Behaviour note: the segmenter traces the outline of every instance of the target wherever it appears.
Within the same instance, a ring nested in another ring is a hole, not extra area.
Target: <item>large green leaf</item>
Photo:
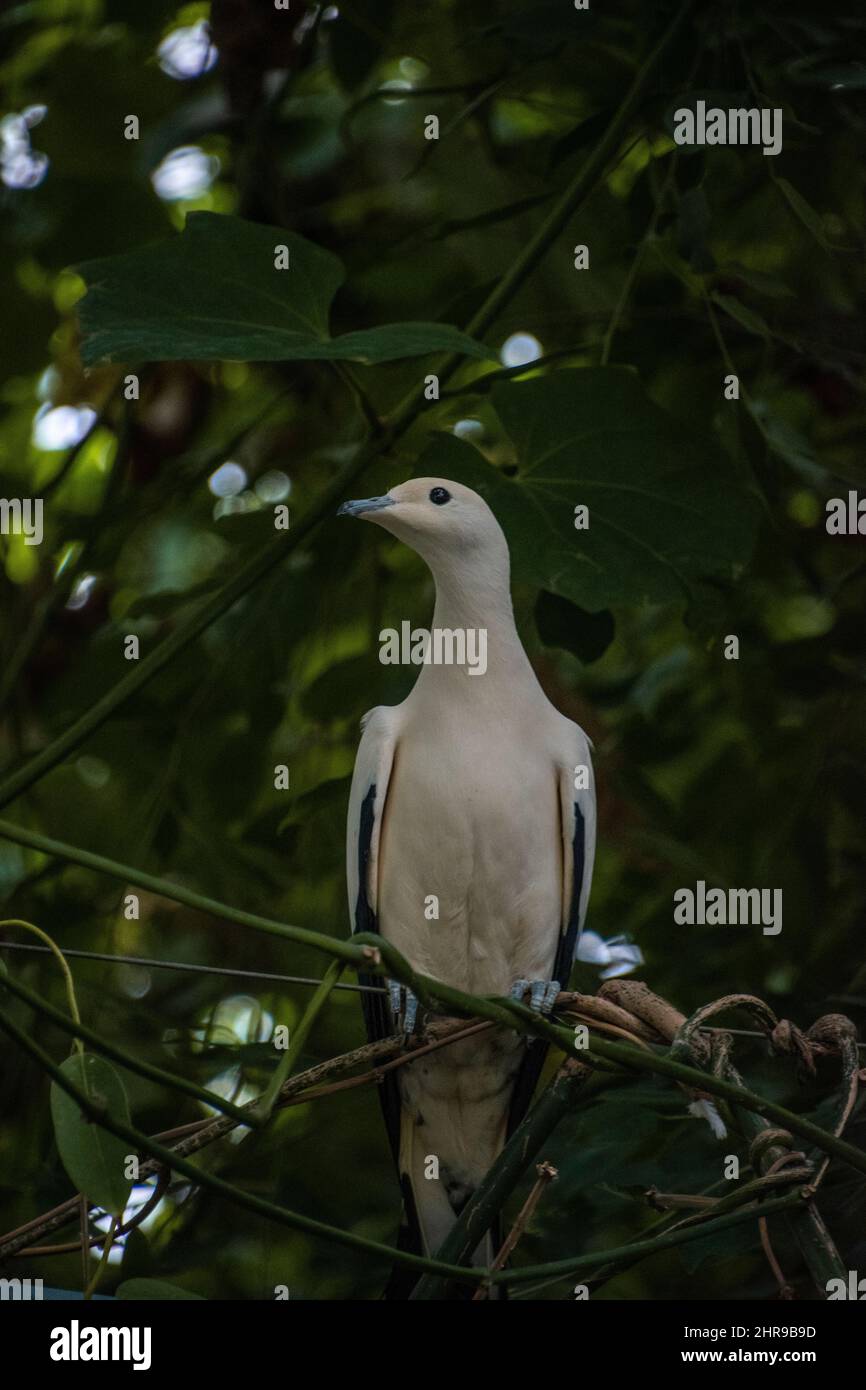
[[[447,324],[407,322],[357,331],[334,338],[328,336],[331,301],[346,275],[340,259],[296,234],[231,217],[209,213],[192,213],[179,237],[122,254],[84,263],[77,268],[89,288],[79,306],[84,364],[181,360],[351,360],[366,363],[391,361],[437,351],[456,352],[481,359],[493,355],[484,346]],[[275,247],[288,247],[288,269],[275,269]]]
[[[123,1214],[133,1182],[124,1176],[124,1167],[130,1146],[83,1115],[77,1102],[56,1084],[52,1082],[50,1096],[51,1110],[56,1142],[63,1166],[76,1188],[98,1206],[115,1215]],[[130,1121],[128,1102],[122,1082],[116,1071],[102,1058],[89,1054],[74,1053],[61,1066],[62,1071],[78,1088],[103,1106],[111,1118],[128,1125]]]
[[[776,186],[783,196],[794,214],[807,229],[822,248],[828,251],[832,248],[825,231],[823,221],[820,215],[788,180],[777,176],[774,181]]]
[[[493,404],[515,447],[517,470],[512,477],[489,465],[476,449],[454,436],[437,435],[420,460],[417,473],[454,479],[478,490],[494,509],[508,536],[515,573],[594,612],[619,602],[664,601],[691,598],[693,581],[710,578],[733,580],[743,569],[753,545],[759,507],[749,487],[710,438],[700,437],[665,413],[647,396],[636,374],[620,367],[562,371],[522,383],[500,383],[491,394]],[[575,506],[589,507],[589,529],[575,529]]]
[[[349,91],[353,91],[365,81],[382,58],[383,46],[392,21],[393,0],[355,0],[350,13],[342,10],[328,26],[331,64],[341,85]]]
[[[558,647],[571,652],[586,664],[597,661],[612,643],[615,633],[614,616],[607,610],[589,613],[559,595],[541,590],[537,596],[534,613],[538,633],[544,645]]]

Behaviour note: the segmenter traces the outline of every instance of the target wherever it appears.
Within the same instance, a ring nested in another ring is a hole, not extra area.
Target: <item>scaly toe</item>
[[[418,1012],[418,1000],[412,991],[408,990],[397,981],[389,981],[388,985],[391,1008],[395,1020],[395,1024],[399,1031],[410,1034],[414,1031]]]

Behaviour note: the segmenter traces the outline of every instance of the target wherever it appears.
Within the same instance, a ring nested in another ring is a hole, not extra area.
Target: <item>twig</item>
[[[64,954],[50,936],[36,925],[20,918],[11,918],[0,921],[0,930],[12,927],[18,927],[26,930],[37,936],[43,944],[42,949],[50,952],[59,964],[63,977],[69,1012],[69,1020],[57,1010],[57,1015],[61,1020],[61,1025],[71,1022],[75,1049],[80,1053],[84,1053],[80,1040],[80,1034],[73,1030],[81,1028],[81,1019],[72,974]],[[8,982],[8,974],[0,977],[0,984]]]
[[[599,182],[666,49],[679,31],[693,6],[693,0],[685,0],[637,72],[603,136],[547,218],[506,273],[465,329],[470,336],[482,335],[510,300]]]
[[[512,1285],[530,1281],[539,1277],[552,1278],[579,1277],[606,1263],[625,1261],[633,1263],[664,1250],[714,1234],[755,1218],[759,1214],[765,1216],[791,1211],[804,1204],[804,1198],[797,1192],[766,1200],[697,1225],[681,1228],[651,1239],[637,1241],[620,1247],[570,1257],[540,1265],[522,1267],[518,1269],[501,1271],[490,1277],[494,1284]]]
[[[86,1287],[88,1279],[89,1227],[88,1223],[89,1209],[89,1204],[85,1194],[80,1194],[76,1200],[78,1212],[80,1237],[79,1244],[81,1260],[82,1290]]]
[[[758,1223],[759,1232],[762,1248],[779,1287],[779,1296],[784,1300],[789,1300],[793,1298],[793,1287],[783,1272],[773,1249],[769,1234],[768,1224],[766,1218],[760,1217]],[[788,1151],[775,1160],[766,1171],[766,1177],[770,1177],[805,1156]]]
[[[109,1255],[117,1234],[119,1222],[119,1217],[115,1215],[111,1221],[109,1230],[104,1240],[103,1250],[92,1279],[84,1284],[82,1296],[84,1301],[89,1301],[96,1290],[103,1272],[107,1264]],[[88,1247],[82,1239],[82,1257],[86,1271]]]
[[[509,1257],[525,1230],[539,1203],[544,1192],[558,1176],[558,1170],[546,1160],[536,1166],[537,1178],[510,1231],[493,1261],[490,1269],[494,1272],[504,1267]],[[481,1284],[473,1296],[472,1301],[483,1301],[487,1296],[487,1288]]]
[[[160,1169],[152,1193],[146,1202],[129,1221],[120,1226],[113,1235],[115,1240],[140,1226],[155,1209],[163,1197],[169,1185],[170,1175],[166,1169]],[[36,1246],[20,1248],[17,1252],[18,1258],[73,1253],[81,1248],[81,1240],[50,1246]],[[90,1237],[88,1242],[90,1247],[98,1245],[106,1239],[101,1233]]]

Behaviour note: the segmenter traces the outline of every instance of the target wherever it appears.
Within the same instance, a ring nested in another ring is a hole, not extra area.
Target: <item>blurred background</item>
[[[352,495],[375,494],[419,471],[462,477],[485,490],[510,535],[520,631],[549,697],[595,740],[600,843],[588,926],[605,938],[627,932],[646,957],[639,976],[685,1013],[726,992],[756,993],[802,1026],[833,1010],[864,1020],[864,755],[866,744],[863,535],[827,535],[825,505],[863,484],[865,18],[857,5],[700,6],[665,54],[591,199],[485,336],[495,362],[467,361],[392,452],[366,470]],[[356,448],[366,428],[353,391],[329,363],[168,362],[141,366],[139,400],[125,400],[122,365],[81,366],[77,264],[176,236],[190,212],[208,210],[291,230],[338,255],[348,272],[330,315],[334,334],[404,319],[466,324],[600,139],[674,5],[620,0],[578,16],[564,3],[355,0],[349,5],[133,4],[115,0],[30,0],[0,15],[0,276],[0,496],[45,498],[44,543],[0,536],[0,751],[7,770],[23,762],[127,675],[122,636],[134,632],[147,652],[272,538],[274,503],[300,519]],[[345,935],[344,818],[361,714],[405,697],[417,673],[378,662],[380,628],[429,622],[433,584],[419,559],[374,530],[329,519],[69,757],[3,813],[19,823],[285,922]],[[297,1023],[310,988],[208,973],[211,967],[320,977],[321,956],[142,893],[139,921],[123,917],[124,885],[0,839],[1,915],[35,921],[64,947],[198,965],[203,971],[73,960],[83,1020],[134,1053],[244,1101],[267,1081],[273,1025]],[[532,1262],[634,1240],[653,1219],[644,1190],[698,1191],[721,1178],[721,1147],[672,1088],[649,1081],[599,1090],[544,1150],[561,1174],[516,1255]],[[373,1260],[283,1229],[180,1185],[112,1253],[102,1292],[133,1276],[155,1276],[207,1298],[268,1299],[280,1283],[297,1299],[375,1298],[388,1272]],[[211,1147],[201,1161],[252,1192],[378,1240],[394,1240],[399,1202],[375,1094],[367,1088],[285,1111],[266,1133]],[[3,1039],[0,1043],[0,1226],[8,1230],[71,1195],[53,1140],[46,1078]],[[594,1292],[594,1298],[771,1298],[776,1290],[753,1227],[645,1261]],[[521,442],[520,390],[560,377],[595,441],[561,455],[558,536],[541,524]],[[621,476],[646,487],[656,561],[680,576],[672,586],[651,578],[638,541],[610,546],[592,583],[580,569],[572,506],[595,497],[609,455]],[[783,109],[784,149],[676,149],[671,117],[685,94],[722,106]],[[783,889],[784,930],[675,926],[672,893],[702,878],[713,885]],[[756,1039],[742,1038],[736,1056],[750,1085],[826,1120],[834,1066],[805,1086]],[[865,1257],[863,1185],[831,1171],[825,1213],[851,1269]],[[309,1065],[364,1041],[357,993],[335,992],[303,1058]],[[201,1117],[203,1106],[127,1076],[134,1124],[153,1134]],[[436,365],[433,358],[351,369],[376,411],[384,415]],[[46,957],[3,952],[9,971],[65,1009],[60,973]],[[80,1289],[81,1260],[76,1254],[15,1260],[5,1271]],[[69,1038],[7,997],[6,1007],[61,1061]],[[811,1288],[782,1229],[776,1254],[804,1298]],[[702,517],[682,520],[680,462]],[[570,1280],[523,1296],[568,1299]],[[574,986],[596,989],[598,970],[579,965]],[[739,402],[723,398],[727,373],[741,379]],[[739,661],[723,659],[726,635],[740,637]],[[574,244],[589,247],[589,270],[574,269]],[[439,116],[439,141],[422,137],[427,114]],[[275,765],[290,768],[289,790],[274,788]],[[123,138],[127,115],[139,116],[140,138]]]

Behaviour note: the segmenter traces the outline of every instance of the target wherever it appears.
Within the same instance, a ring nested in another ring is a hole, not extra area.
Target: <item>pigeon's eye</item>
[[[430,491],[429,498],[431,502],[437,505],[444,505],[451,499],[451,495],[444,487],[435,487]]]

